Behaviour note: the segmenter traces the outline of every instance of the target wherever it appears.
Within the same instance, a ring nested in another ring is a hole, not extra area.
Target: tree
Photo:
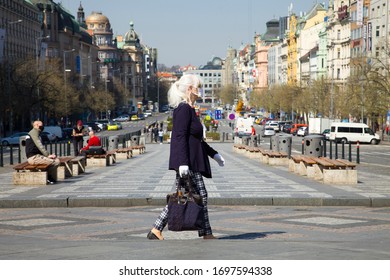
[[[230,84],[225,86],[218,91],[217,95],[221,101],[225,104],[233,104],[236,96],[236,88],[234,85]]]

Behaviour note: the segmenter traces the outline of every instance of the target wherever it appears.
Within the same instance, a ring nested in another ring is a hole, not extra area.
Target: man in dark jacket
[[[49,164],[50,166],[48,173],[48,183],[52,184],[56,181],[57,175],[57,167],[60,163],[59,160],[55,154],[51,154],[47,151],[43,145],[40,137],[40,133],[44,130],[43,122],[39,121],[34,121],[33,125],[33,129],[31,130],[26,138],[26,152],[27,160],[29,164]]]

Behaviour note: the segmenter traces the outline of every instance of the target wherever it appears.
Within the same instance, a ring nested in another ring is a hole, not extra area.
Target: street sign
[[[222,119],[222,111],[220,110],[215,110],[215,119],[218,120]]]
[[[234,120],[235,119],[235,115],[236,114],[233,113],[229,114],[229,118],[230,120]]]

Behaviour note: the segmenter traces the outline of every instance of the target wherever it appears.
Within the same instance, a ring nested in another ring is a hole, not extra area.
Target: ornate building
[[[93,12],[86,18],[86,22],[88,33],[93,37],[93,42],[98,48],[98,60],[100,79],[104,81],[107,87],[109,82],[109,78],[111,78],[114,70],[118,68],[120,60],[119,59],[119,53],[116,45],[116,41],[113,37],[113,31],[109,19],[104,15],[100,12]]]
[[[15,61],[19,59],[24,59],[28,57],[34,57],[36,53],[36,41],[41,35],[40,21],[39,23],[40,14],[39,10],[30,1],[20,0],[0,0],[0,61]]]

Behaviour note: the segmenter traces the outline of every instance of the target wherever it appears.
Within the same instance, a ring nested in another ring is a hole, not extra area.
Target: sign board
[[[235,119],[235,115],[236,114],[233,113],[229,114],[229,118],[230,120],[234,120]]]
[[[220,110],[215,110],[215,119],[218,120],[222,119],[222,111]]]

